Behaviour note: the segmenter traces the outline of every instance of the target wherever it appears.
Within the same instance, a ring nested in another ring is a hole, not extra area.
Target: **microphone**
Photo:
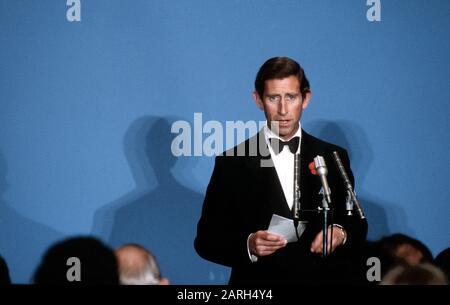
[[[293,212],[294,220],[298,221],[299,217],[300,207],[300,193],[299,182],[300,176],[299,178],[300,172],[300,154],[295,154],[294,157],[294,181],[293,186],[294,190],[293,195]]]
[[[315,169],[321,180],[322,185],[324,194],[323,193],[325,200],[326,198],[327,203],[331,203],[331,191],[328,185],[327,179],[326,177],[328,173],[328,171],[324,158],[319,155],[314,158],[314,161]]]
[[[353,187],[350,181],[337,151],[333,151],[333,157],[336,165],[340,173],[343,180],[348,193],[356,207],[358,215],[359,215],[360,219],[365,219],[365,215],[364,214],[357,198],[354,192]]]

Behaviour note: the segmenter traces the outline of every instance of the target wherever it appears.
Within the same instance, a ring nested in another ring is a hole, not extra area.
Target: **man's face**
[[[409,244],[405,243],[398,246],[395,250],[395,256],[406,261],[408,264],[412,265],[416,265],[420,263],[423,258],[423,255],[421,251]]]
[[[302,98],[299,81],[296,76],[291,76],[281,79],[271,79],[265,81],[264,97],[260,97],[257,92],[252,93],[258,107],[265,112],[265,114],[269,127],[284,140],[290,139],[297,131],[302,112],[307,107],[312,93],[307,92],[304,99]]]

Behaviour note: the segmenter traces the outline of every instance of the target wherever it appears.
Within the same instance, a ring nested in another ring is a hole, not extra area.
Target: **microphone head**
[[[328,173],[327,167],[324,158],[321,156],[319,155],[315,157],[314,160],[315,169],[319,175],[327,175]]]

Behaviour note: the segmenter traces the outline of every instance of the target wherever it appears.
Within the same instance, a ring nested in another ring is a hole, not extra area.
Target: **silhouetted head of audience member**
[[[127,244],[120,247],[115,251],[118,262],[119,268],[120,283],[123,285],[168,285],[169,281],[165,278],[161,277],[160,269],[155,258],[148,250],[141,246],[136,244]]]
[[[447,248],[438,254],[435,259],[435,264],[443,271],[446,276],[448,281],[450,281],[450,248]]]
[[[431,252],[426,245],[418,240],[403,234],[395,234],[382,238],[379,242],[381,247],[394,258],[400,263],[406,263],[412,265],[428,262],[431,263],[433,262],[433,256]]]
[[[380,284],[383,285],[447,285],[447,281],[445,276],[443,272],[437,267],[430,263],[421,263],[413,265],[399,265],[388,272],[382,280]]]
[[[0,255],[0,285],[6,285],[11,284],[11,278],[10,280],[9,270],[6,261]]]
[[[113,250],[95,238],[82,236],[67,239],[57,243],[48,249],[43,258],[35,273],[33,281],[37,284],[67,284],[90,285],[114,285],[119,284],[119,280],[117,262]]]

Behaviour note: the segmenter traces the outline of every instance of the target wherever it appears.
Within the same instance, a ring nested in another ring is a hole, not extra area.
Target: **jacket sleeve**
[[[203,204],[201,216],[197,226],[197,234],[194,242],[194,246],[198,254],[203,258],[213,262],[231,267],[237,264],[241,264],[250,263],[247,251],[247,241],[248,235],[252,232],[245,232],[234,215],[240,211],[236,208],[237,202],[236,192],[237,184],[234,170],[236,165],[232,164],[233,158],[219,156],[216,157],[214,170],[208,186]]]

